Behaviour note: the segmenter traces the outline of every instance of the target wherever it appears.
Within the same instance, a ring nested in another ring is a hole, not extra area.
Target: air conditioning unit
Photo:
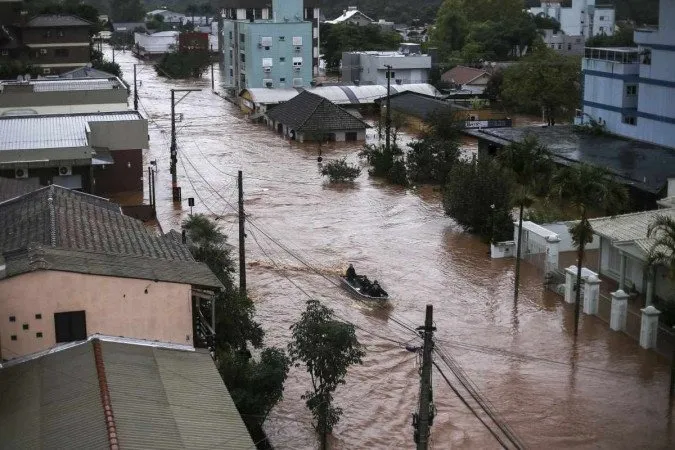
[[[15,169],[15,178],[28,178],[28,169],[26,168],[19,168]]]
[[[270,73],[271,71],[271,67],[263,67],[263,72],[266,73]]]
[[[302,50],[302,46],[295,46],[295,50],[296,52],[300,52]]]
[[[262,46],[263,48],[262,43],[258,43],[258,48],[262,48]]]
[[[67,176],[72,175],[72,167],[70,166],[60,166],[58,170],[59,170],[59,175],[62,176]]]
[[[400,79],[395,79],[395,83],[399,85],[402,84],[402,80]]]
[[[297,73],[298,72],[301,70],[301,66],[295,66],[294,69]]]

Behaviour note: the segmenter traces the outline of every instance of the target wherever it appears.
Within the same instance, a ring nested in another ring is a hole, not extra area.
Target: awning
[[[70,189],[82,189],[82,179],[81,175],[77,174],[76,175],[62,176],[54,176],[52,184],[56,185]]]
[[[97,149],[92,157],[91,165],[107,165],[114,164],[113,158],[109,150]]]

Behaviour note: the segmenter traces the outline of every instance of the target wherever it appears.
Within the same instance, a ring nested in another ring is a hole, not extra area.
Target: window
[[[230,77],[233,77],[233,69],[229,69],[229,73]]]
[[[245,53],[240,53],[240,60],[243,64],[246,60],[245,57]]]
[[[572,49],[572,44],[570,43],[568,43],[567,48],[568,51],[571,51]]]
[[[600,26],[602,27],[599,27],[599,31],[600,33],[604,33],[604,27]]]
[[[69,50],[67,49],[55,49],[55,56],[60,57],[67,57],[69,54]]]
[[[280,82],[285,82],[285,78],[283,76],[281,79],[280,77]]]
[[[37,332],[36,335],[37,338],[41,338],[43,337],[43,333],[41,332]]]
[[[241,44],[245,43],[245,35],[244,33],[240,33],[240,37],[239,39]]]
[[[43,68],[43,73],[44,75],[48,75],[51,74],[51,69],[49,68]]]
[[[273,65],[273,58],[262,58],[262,67],[272,67]]]
[[[296,46],[302,46],[303,44],[303,40],[301,36],[294,36],[292,39],[293,45]]]
[[[29,328],[29,324],[26,323],[22,325],[22,329],[24,330],[28,330]]]
[[[47,49],[43,49],[45,48],[41,49],[40,50],[40,54],[43,55],[47,55],[48,52]]]
[[[10,341],[15,341],[17,340],[17,336],[15,335],[11,335],[10,339],[12,340]]]
[[[240,73],[240,82],[241,84],[245,84],[246,82],[246,77],[244,73]]]
[[[229,39],[232,40],[233,38],[233,32],[231,31],[229,31]]]
[[[86,322],[85,311],[72,311],[68,312],[54,313],[56,343],[77,341],[86,339],[87,335],[86,328]]]
[[[302,67],[302,63],[303,63],[302,57],[293,57],[293,66],[296,67]]]
[[[64,37],[65,35],[64,31],[58,31],[57,34],[58,37]]]
[[[16,317],[14,316],[9,316],[9,321],[12,322],[16,322]]]
[[[39,313],[37,314],[35,314],[35,319],[36,319],[40,320],[42,317],[43,316]]]
[[[559,43],[558,46],[558,50],[561,50],[562,48],[562,44]]]
[[[389,71],[391,72],[385,72],[385,78],[395,78],[395,72],[393,71]]]
[[[357,132],[346,132],[345,135],[345,141],[349,142],[356,141],[357,141]]]
[[[285,41],[285,36],[279,36],[279,41]]]
[[[281,57],[279,58],[280,62],[285,62],[285,57]]]
[[[603,16],[599,16],[599,20],[602,21],[606,20],[605,19],[605,17]]]
[[[637,85],[626,85],[626,95],[629,96],[633,96],[637,95],[637,89],[638,89]]]
[[[647,49],[641,53],[642,57],[642,64],[649,65],[651,65],[651,50]]]
[[[622,115],[622,122],[625,124],[631,125],[635,126],[637,121],[635,116],[628,116],[624,115],[623,117]]]
[[[233,51],[231,48],[229,51],[229,58],[231,62],[233,59]]]

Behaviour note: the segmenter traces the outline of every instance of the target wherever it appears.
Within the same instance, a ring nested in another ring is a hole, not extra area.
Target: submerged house
[[[307,91],[304,91],[291,99],[269,110],[265,114],[267,125],[276,130],[285,137],[302,142],[308,140],[349,141],[365,141],[367,124],[354,113],[348,111],[325,98]]]

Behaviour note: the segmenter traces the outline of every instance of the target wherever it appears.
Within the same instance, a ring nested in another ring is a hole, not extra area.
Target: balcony
[[[585,47],[585,58],[592,60],[598,60],[623,64],[640,64],[639,49],[634,47],[601,48],[590,47]]]

